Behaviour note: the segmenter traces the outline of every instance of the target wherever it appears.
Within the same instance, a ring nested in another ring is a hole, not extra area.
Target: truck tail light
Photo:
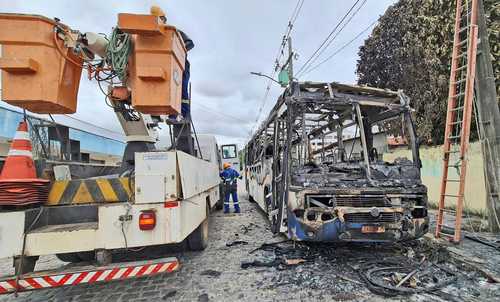
[[[164,208],[175,208],[179,206],[179,202],[175,200],[176,201],[165,201],[164,206]]]
[[[153,230],[156,224],[156,215],[154,211],[150,210],[144,210],[146,211],[141,211],[141,213],[139,217],[139,226],[140,230]]]

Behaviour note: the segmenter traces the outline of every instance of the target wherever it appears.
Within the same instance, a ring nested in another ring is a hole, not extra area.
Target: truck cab
[[[221,145],[220,150],[221,158],[222,160],[222,164],[227,163],[231,164],[232,168],[238,171],[242,170],[241,169],[239,157],[238,158],[239,154],[238,146],[235,144],[224,144],[226,145]]]

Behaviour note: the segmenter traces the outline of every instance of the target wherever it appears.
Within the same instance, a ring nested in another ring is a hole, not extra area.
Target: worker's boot
[[[240,213],[240,208],[238,203],[237,202],[234,206],[234,213]]]
[[[228,214],[230,212],[229,207],[229,202],[225,202],[224,204],[224,208],[223,212],[224,214]]]

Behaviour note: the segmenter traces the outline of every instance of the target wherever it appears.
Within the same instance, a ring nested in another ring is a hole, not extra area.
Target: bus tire
[[[206,217],[200,225],[189,235],[188,234],[187,242],[189,249],[193,251],[201,251],[205,249],[208,245],[208,229],[209,211],[209,207],[207,204]]]

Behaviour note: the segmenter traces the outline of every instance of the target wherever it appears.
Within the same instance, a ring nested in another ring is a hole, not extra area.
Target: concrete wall
[[[465,194],[465,203],[464,208],[468,209],[472,212],[484,214],[487,210],[486,203],[486,196],[485,183],[483,169],[483,158],[479,141],[470,144],[468,159]],[[431,203],[437,206],[439,199],[443,160],[442,146],[435,146],[431,147],[423,146],[420,150],[420,154],[423,166],[421,172],[423,182],[428,188],[428,196]],[[406,148],[392,149],[388,153],[384,154],[384,160],[390,162],[399,157],[405,157],[411,160],[411,151]],[[452,183],[448,183],[450,195],[458,191],[458,184]],[[449,179],[458,179],[458,172],[454,169],[449,169]],[[453,207],[457,199],[450,197],[446,199],[446,206]]]

